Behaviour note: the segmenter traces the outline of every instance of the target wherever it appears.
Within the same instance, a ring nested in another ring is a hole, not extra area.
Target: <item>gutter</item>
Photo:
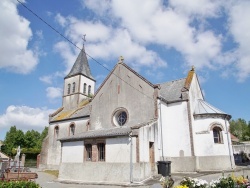
[[[84,115],[86,116],[73,117],[65,119],[59,120],[55,120],[49,121],[49,124],[57,122],[62,122],[74,119],[78,119],[90,117],[90,115]]]
[[[189,99],[182,99],[170,101],[168,101],[162,97],[161,96],[156,98],[162,101],[167,104],[175,103],[178,102],[189,101]]]
[[[231,149],[229,141],[229,135],[230,133],[228,129],[226,120],[228,116],[226,114],[224,121],[225,119],[225,124],[227,135],[228,148],[230,161],[231,167],[232,170],[233,168],[232,160]],[[231,118],[230,116],[229,119]]]

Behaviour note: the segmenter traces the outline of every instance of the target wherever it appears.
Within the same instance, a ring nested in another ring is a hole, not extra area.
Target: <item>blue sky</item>
[[[159,0],[128,0],[124,1],[114,0],[78,0],[72,1],[20,0],[29,8],[71,41],[81,48],[83,42],[82,37],[86,33],[86,41],[85,46],[86,52],[104,66],[111,70],[117,62],[120,55],[125,58],[125,62],[154,84],[182,78],[186,76],[189,69],[194,65],[204,93],[206,101],[232,116],[233,119],[242,118],[250,122],[250,37],[249,33],[250,27],[250,1],[242,0],[223,0],[219,1],[209,0],[180,0],[163,1]],[[0,0],[0,32],[1,36],[0,57],[0,140],[4,139],[6,132],[12,124],[25,131],[31,129],[41,131],[48,123],[48,115],[61,106],[62,100],[63,77],[68,73],[78,54],[79,50],[64,39],[15,0]],[[90,58],[89,63],[94,77],[97,81],[97,88],[109,72]]]

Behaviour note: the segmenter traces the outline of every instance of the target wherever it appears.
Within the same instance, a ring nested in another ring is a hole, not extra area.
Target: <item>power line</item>
[[[18,0],[17,0],[19,3],[29,11],[39,19],[49,27],[63,38],[72,45],[80,50],[82,49],[80,48],[74,43],[69,39],[57,30],[51,25],[38,15],[23,3]],[[127,84],[131,87],[152,100],[154,100],[153,98],[147,95],[130,84],[124,80],[114,73],[112,73],[110,69],[109,69],[94,58],[87,53],[86,52],[84,49],[84,53],[95,62],[101,66],[109,72],[114,75],[122,81]]]

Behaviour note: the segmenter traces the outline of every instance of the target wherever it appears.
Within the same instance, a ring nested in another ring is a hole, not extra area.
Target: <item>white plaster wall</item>
[[[83,141],[76,141],[72,142],[63,142],[62,145],[62,160],[61,160],[64,164],[64,162],[69,163],[76,163],[83,162],[84,159],[83,158],[84,146]]]
[[[194,74],[190,87],[189,92],[189,96],[190,104],[191,114],[193,114],[196,106],[197,100],[198,99],[203,99],[204,101],[203,95],[202,97],[202,92],[199,84],[198,79],[196,74]]]
[[[163,150],[164,156],[171,157],[180,157],[180,153],[181,149],[184,153],[184,156],[191,156],[191,153],[190,138],[188,121],[187,110],[187,102],[180,102],[166,105],[166,104],[161,102],[160,104],[162,117],[160,117],[162,122],[163,145]],[[159,138],[161,138],[161,133],[159,130]]]
[[[200,118],[195,120],[193,124],[194,138],[195,142],[194,143],[195,151],[195,155],[198,156],[212,156],[229,155],[229,148],[232,156],[232,150],[231,146],[230,135],[227,135],[227,130],[225,126],[225,122],[223,119],[219,118]],[[223,143],[222,144],[218,144],[214,143],[213,135],[213,131],[211,129],[210,131],[210,126],[212,123],[216,123],[220,124],[223,128],[222,135],[223,139]],[[228,144],[228,137],[226,136],[229,136],[229,147]],[[227,125],[228,127],[228,122]]]
[[[110,138],[106,139],[106,162],[109,163],[129,163],[130,161],[130,138],[128,137],[118,137],[116,138]],[[136,160],[136,142],[135,138],[132,138],[133,146],[133,150],[132,154],[133,158],[133,162],[137,161]]]
[[[85,132],[87,129],[86,124],[89,119],[90,118],[83,118],[73,121],[67,121],[56,123],[51,123],[49,127],[48,133],[49,137],[48,155],[47,164],[50,165],[59,165],[59,164],[61,160],[61,142],[57,140],[57,139],[69,136],[69,127],[71,123],[75,123],[75,134],[82,133],[80,132]],[[58,126],[59,128],[59,133],[58,138],[55,137],[54,132],[55,126]]]
[[[65,79],[64,88],[63,102],[63,106],[67,109],[75,108],[79,102],[81,102],[82,99],[85,99],[88,94],[88,87],[90,84],[91,88],[91,94],[94,94],[95,86],[95,82],[92,80],[82,75],[79,75],[75,76]],[[84,83],[86,83],[86,92],[85,94],[83,93]],[[68,84],[71,84],[70,94],[68,94]],[[75,82],[75,91],[76,92],[72,93],[73,89],[73,84]]]
[[[70,94],[72,94],[73,89],[73,85],[74,81],[76,85],[75,86],[75,92],[79,92],[78,88],[79,82],[79,76],[73,76],[75,77],[71,77],[64,80],[64,95],[68,95],[68,84],[71,84],[71,87]]]
[[[139,154],[140,162],[148,162],[150,161],[149,156],[149,142],[154,142],[154,148],[155,158],[155,162],[159,160],[158,143],[158,134],[157,123],[153,123],[146,126],[140,128],[139,131]]]
[[[95,82],[92,80],[82,75],[81,76],[80,80],[81,79],[80,89],[79,92],[82,93],[83,93],[84,85],[85,82],[87,84],[86,89],[86,94],[88,94],[88,87],[90,84],[91,88],[91,94],[94,94],[95,86]]]

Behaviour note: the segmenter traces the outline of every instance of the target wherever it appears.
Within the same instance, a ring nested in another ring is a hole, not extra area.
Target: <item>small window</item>
[[[86,161],[92,161],[92,145],[91,144],[87,144],[85,145],[86,157]]]
[[[214,127],[213,129],[213,133],[214,143],[223,143],[222,135],[222,131],[221,128],[217,127]]]
[[[75,81],[73,84],[72,93],[75,93]]]
[[[86,86],[87,86],[85,82],[84,84],[83,93],[86,94]]]
[[[70,94],[71,84],[68,84],[68,94]]]
[[[105,144],[104,143],[100,143],[97,145],[98,149],[98,160],[101,161],[105,161]]]
[[[70,126],[70,136],[75,135],[75,126],[76,125],[72,124]]]
[[[54,134],[57,139],[59,135],[59,127],[57,125],[54,129]]]
[[[91,86],[89,84],[88,89],[88,95],[92,94],[91,93]]]

